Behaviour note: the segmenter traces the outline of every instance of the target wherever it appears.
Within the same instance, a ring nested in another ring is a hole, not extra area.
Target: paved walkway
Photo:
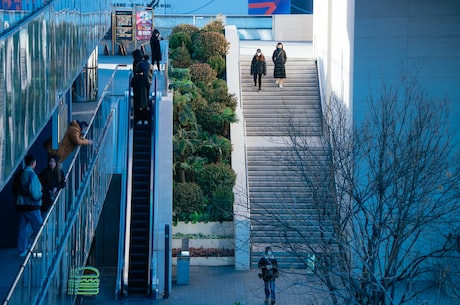
[[[259,270],[241,271],[236,271],[233,266],[218,266],[214,267],[206,266],[191,266],[190,271],[189,284],[185,285],[178,285],[174,283],[169,298],[157,300],[153,300],[145,297],[129,297],[125,299],[116,301],[113,294],[114,283],[104,281],[104,285],[101,289],[101,293],[98,296],[84,299],[83,305],[116,305],[120,304],[129,305],[154,304],[161,305],[262,305],[264,302],[264,296],[263,281],[258,276]],[[308,304],[306,299],[310,296],[306,282],[313,279],[306,275],[304,270],[281,270],[280,276],[276,281],[277,305],[293,305]]]

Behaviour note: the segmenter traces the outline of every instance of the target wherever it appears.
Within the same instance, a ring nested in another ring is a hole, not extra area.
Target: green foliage
[[[233,111],[236,109],[237,101],[234,95],[228,93],[228,89],[227,84],[224,80],[220,79],[215,79],[210,86],[203,86],[201,83],[196,85],[201,89],[203,97],[207,100],[209,104],[216,102],[224,105],[231,108]]]
[[[217,55],[223,57],[227,54],[229,48],[229,44],[224,35],[220,33],[214,32],[199,32],[193,40],[193,49],[196,59],[206,61],[212,56]]]
[[[195,63],[190,66],[191,78],[192,82],[202,82],[206,84],[210,84],[217,76],[217,75],[216,71],[212,69],[210,65],[205,63]]]
[[[218,55],[214,55],[210,57],[207,62],[216,72],[218,76],[223,74],[224,70],[225,72],[226,64],[225,60],[222,56]]]
[[[181,239],[185,238],[194,239],[229,239],[233,238],[233,235],[208,235],[201,233],[184,233],[178,232],[174,234],[173,234],[172,238],[175,239]]]
[[[190,66],[193,62],[189,51],[185,45],[182,45],[178,47],[173,49],[170,49],[170,59],[171,65],[172,65],[177,68],[185,68]]]
[[[189,55],[192,50],[192,41],[191,36],[187,33],[183,31],[179,32],[176,32],[170,35],[169,40],[169,49],[172,50],[176,49],[180,47],[184,47],[189,51]]]
[[[175,220],[191,221],[197,214],[205,212],[207,204],[207,200],[199,186],[196,183],[187,182],[183,183],[174,183],[173,188],[173,212]]]
[[[212,221],[232,220],[233,195],[232,191],[236,176],[233,170],[229,165],[232,149],[228,131],[231,122],[235,122],[236,99],[234,95],[229,95],[226,81],[216,78],[222,76],[225,71],[225,56],[228,51],[229,45],[224,36],[224,25],[221,18],[217,18],[201,29],[191,25],[178,25],[172,31],[169,41],[170,53],[169,78],[174,89],[173,108],[173,146],[174,180],[177,186],[174,190],[174,221]],[[175,203],[185,200],[184,192],[187,187],[191,188],[190,200],[202,203],[190,205]],[[197,195],[197,184],[204,199],[196,200]]]
[[[175,121],[173,126],[177,127],[179,126],[187,129],[188,130],[197,130],[197,127],[195,114],[189,102],[190,98],[191,98],[190,94],[182,94],[179,92],[173,96],[173,116]],[[177,128],[174,132],[178,132]]]
[[[212,195],[208,204],[208,212],[211,219],[217,219],[221,220],[228,221],[233,219],[233,206],[234,196],[232,188],[225,186],[227,187],[218,186],[212,193]]]
[[[197,121],[203,129],[212,134],[224,135],[224,130],[225,126],[222,115],[224,111],[225,106],[219,103],[214,102],[207,106],[206,112],[197,113],[196,119]]]
[[[217,32],[223,34],[225,33],[225,29],[223,20],[223,16],[219,15],[217,18],[207,24],[203,27],[203,31],[212,32]]]
[[[169,75],[170,79],[185,80],[191,80],[190,69],[186,68],[173,68]]]
[[[192,81],[191,80],[190,69],[186,68],[172,68],[169,73],[169,79],[172,87],[177,90],[188,91],[192,90],[196,87]]]
[[[206,196],[211,197],[214,191],[219,187],[224,187],[233,188],[234,184],[236,180],[236,175],[230,165],[221,163],[217,164],[213,163],[209,163],[203,170],[197,174],[196,181],[203,191],[203,194]]]
[[[198,31],[199,33],[199,28],[193,25],[189,24],[179,24],[172,29],[170,36],[171,36],[179,32],[183,32],[187,34],[188,34],[189,37],[193,37]]]
[[[203,140],[200,146],[197,151],[197,153],[205,158],[211,162],[218,163],[222,162],[228,164],[231,156],[232,146],[230,140],[222,136],[214,134],[210,135],[207,132],[203,134]]]

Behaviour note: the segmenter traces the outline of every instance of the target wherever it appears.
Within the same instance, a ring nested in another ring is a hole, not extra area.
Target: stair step
[[[305,249],[305,242],[314,245],[323,239],[325,234],[332,229],[330,222],[324,220],[325,207],[318,209],[318,196],[323,203],[332,202],[330,181],[323,174],[329,172],[330,159],[328,150],[321,147],[318,140],[315,148],[312,144],[301,158],[305,169],[302,174],[296,169],[295,156],[300,151],[293,151],[292,147],[275,145],[268,147],[257,146],[257,142],[247,147],[248,183],[249,195],[251,199],[251,238],[252,242],[251,265],[257,267],[258,260],[263,254],[264,247],[276,243],[281,246],[275,253],[281,268],[307,268],[307,258],[311,254],[299,252],[300,258],[288,252],[284,245],[286,236],[298,249]],[[316,63],[315,59],[299,58],[288,58],[286,65],[287,77],[281,89],[276,85],[273,78],[273,63],[267,59],[267,75],[262,80],[262,91],[253,85],[253,77],[249,74],[252,56],[241,56],[240,61],[242,99],[246,136],[251,137],[255,136],[269,138],[284,137],[289,137],[295,125],[297,135],[317,138],[323,136],[323,121]],[[314,191],[308,188],[308,182],[318,183],[318,187]],[[302,177],[306,173],[312,177]]]

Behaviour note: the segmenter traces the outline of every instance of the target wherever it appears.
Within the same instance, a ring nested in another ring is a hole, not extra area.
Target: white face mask
[[[267,251],[267,256],[272,256],[273,253],[270,251],[268,253]]]
[[[258,51],[257,56],[260,56],[262,54],[259,52]]]

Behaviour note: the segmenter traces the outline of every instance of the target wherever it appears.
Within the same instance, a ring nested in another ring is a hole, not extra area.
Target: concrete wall
[[[313,37],[313,15],[273,15],[273,40],[278,41],[312,41]]]
[[[240,270],[250,270],[250,233],[249,204],[247,186],[246,146],[244,128],[244,120],[242,110],[240,81],[239,77],[233,77],[240,74],[240,48],[239,37],[235,26],[226,26],[225,31],[225,35],[230,44],[230,49],[226,57],[227,67],[227,82],[229,93],[234,94],[237,100],[236,115],[239,122],[231,124],[232,155],[231,158],[232,167],[237,175],[235,186],[233,191],[235,195],[233,208],[234,214],[235,258],[235,269]]]
[[[393,0],[389,1],[369,0],[356,0],[355,26],[354,87],[354,101],[356,108],[355,114],[360,115],[359,109],[363,109],[369,90],[369,79],[379,83],[383,80],[391,81],[399,76],[402,65],[409,69],[414,70],[416,66],[420,67],[418,80],[425,86],[431,96],[440,98],[447,97],[452,101],[452,107],[458,112],[460,101],[460,8],[458,0],[441,0],[434,2],[426,0]],[[458,117],[452,117],[453,121],[458,127],[459,121]]]
[[[314,53],[318,60],[318,65],[321,82],[321,90],[323,97],[323,102],[327,102],[332,95],[335,95],[351,108],[352,107],[353,69],[354,14],[354,0],[335,1],[329,0],[327,1],[315,1],[314,6],[313,27],[313,37]]]
[[[432,97],[447,97],[451,102],[452,110],[452,121],[456,126],[460,125],[460,121],[457,115],[460,104],[460,35],[460,6],[457,0],[441,0],[435,3],[427,0],[392,0],[388,1],[372,0],[356,0],[336,1],[314,1],[313,32],[314,55],[318,58],[319,72],[321,77],[323,98],[327,101],[332,94],[343,100],[350,108],[355,118],[360,118],[364,113],[370,86],[380,86],[383,80],[393,80],[398,78],[402,67],[413,71],[416,67],[420,68],[418,79]]]

